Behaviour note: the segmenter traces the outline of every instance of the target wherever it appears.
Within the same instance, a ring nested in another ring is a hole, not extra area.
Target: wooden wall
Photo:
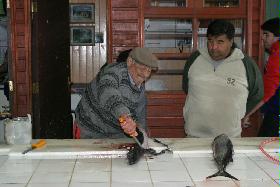
[[[12,113],[13,116],[26,116],[27,113],[31,113],[31,50],[30,52],[31,45],[31,41],[30,12],[30,1],[24,0],[19,0],[15,1],[10,1],[10,4],[8,4],[8,17],[10,20],[9,33],[10,31],[10,50],[9,57],[10,61],[9,70],[10,78],[13,82],[13,90],[11,93],[11,97],[10,101]]]
[[[70,23],[70,26],[81,26],[81,27],[85,26],[94,27],[95,29],[95,33],[103,33],[104,41],[103,43],[97,43],[93,46],[89,46],[73,45],[70,46],[70,54],[71,76],[71,82],[75,84],[81,84],[90,82],[94,78],[98,72],[101,66],[106,63],[107,57],[107,41],[106,37],[107,33],[107,23],[106,14],[107,16],[106,7],[106,0],[69,0],[70,4],[73,3],[84,3],[95,4],[95,23],[87,24],[89,23]]]
[[[143,0],[108,0],[109,13],[108,18],[109,16],[109,41],[110,43],[108,47],[109,53],[109,62],[114,62],[119,54],[119,52],[125,50],[139,46],[142,46],[142,41],[143,35],[142,37],[143,23],[143,10],[142,8],[143,4]]]
[[[249,56],[253,57],[256,62],[261,69],[263,68],[263,61],[264,51],[261,38],[261,30],[260,26],[264,21],[264,15],[265,1],[263,0],[247,0],[247,20],[248,24],[247,29],[247,36],[248,48],[247,52]]]
[[[147,92],[147,98],[148,102],[147,111],[147,115],[148,135],[151,137],[175,138],[181,138],[185,137],[183,110],[182,110],[185,102],[186,96],[183,92],[179,91],[171,91],[167,92],[163,91],[161,92]]]

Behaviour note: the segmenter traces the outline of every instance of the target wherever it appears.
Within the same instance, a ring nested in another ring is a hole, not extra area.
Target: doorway
[[[107,49],[106,42],[106,1],[98,0],[65,0],[55,1],[33,0],[32,9],[32,37],[31,41],[32,45],[32,103],[33,125],[33,138],[72,138],[72,126],[73,122],[71,112],[71,101],[71,94],[80,94],[84,86],[93,79],[103,64],[106,63]]]

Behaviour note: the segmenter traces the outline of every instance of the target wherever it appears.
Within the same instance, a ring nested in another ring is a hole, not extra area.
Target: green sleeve
[[[195,51],[195,52],[191,54],[191,55],[187,60],[184,67],[183,76],[182,86],[183,90],[187,95],[188,91],[188,73],[191,66],[195,60],[200,54],[200,52],[199,51]]]
[[[246,71],[248,83],[248,87],[249,93],[247,100],[246,113],[250,112],[263,98],[264,94],[264,90],[263,81],[262,75],[257,65],[254,61],[254,60],[247,56],[245,56],[242,60],[244,64]]]

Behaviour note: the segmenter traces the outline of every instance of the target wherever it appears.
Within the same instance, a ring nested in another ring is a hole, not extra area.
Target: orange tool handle
[[[126,121],[124,117],[122,116],[118,118],[120,119],[119,120],[120,124],[124,124]],[[139,134],[135,131],[134,133],[130,134],[131,137],[135,137]]]
[[[37,143],[33,144],[32,145],[32,149],[39,148],[45,145],[46,143],[46,141],[44,140],[39,140]]]

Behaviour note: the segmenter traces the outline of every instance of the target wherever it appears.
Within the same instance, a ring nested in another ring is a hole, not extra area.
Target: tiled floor
[[[279,166],[269,161],[263,155],[245,154],[234,154],[234,162],[229,165],[227,169],[228,172],[239,179],[241,181],[234,181],[228,178],[220,177],[205,180],[206,177],[216,172],[216,167],[212,159],[212,154],[183,155],[177,154],[167,154],[152,158],[144,157],[135,165],[128,165],[126,158],[103,158],[65,159],[33,159],[19,158],[17,159],[6,156],[0,156],[0,187],[132,187],[221,187],[275,187],[279,186]]]

